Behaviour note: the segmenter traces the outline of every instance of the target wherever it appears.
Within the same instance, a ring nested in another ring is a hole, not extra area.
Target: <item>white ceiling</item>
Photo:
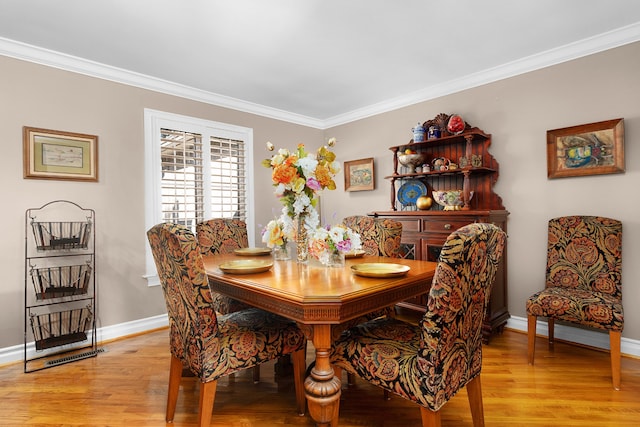
[[[640,0],[224,0],[0,0],[0,55],[5,55],[243,110],[322,128],[429,99],[621,45],[640,40]]]

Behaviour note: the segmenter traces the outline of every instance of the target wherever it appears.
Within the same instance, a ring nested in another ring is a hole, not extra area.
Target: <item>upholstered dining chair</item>
[[[402,229],[402,223],[393,219],[383,218],[377,218],[359,215],[344,217],[343,222],[344,224],[359,234],[361,238],[363,249],[367,255],[392,257],[395,258],[400,258],[400,248]]]
[[[215,254],[222,254],[233,253],[234,250],[248,247],[248,236],[246,224],[244,221],[238,219],[214,218],[196,224],[196,234],[202,255]],[[213,305],[218,313],[226,314],[250,308],[251,306],[224,295],[217,293],[213,293]]]
[[[273,314],[254,308],[218,317],[212,306],[212,297],[200,250],[196,238],[190,230],[180,225],[165,223],[152,227],[147,233],[163,290],[169,318],[171,359],[166,416],[167,423],[174,418],[183,365],[187,366],[200,381],[198,426],[210,426],[217,382],[219,378],[287,354],[293,355],[294,381],[298,413],[303,415],[305,408],[305,399],[303,385],[306,339],[303,333],[293,322]]]
[[[248,236],[246,223],[242,220],[238,219],[220,218],[213,218],[196,224],[196,231],[199,244],[203,254],[219,254],[233,253],[234,250],[248,247]]]
[[[506,235],[500,228],[492,224],[474,223],[460,228],[449,235],[443,246],[427,300],[427,311],[417,326],[394,318],[379,318],[346,330],[336,342],[332,350],[331,361],[338,377],[343,369],[354,374],[371,383],[420,405],[423,426],[441,426],[440,410],[461,388],[466,387],[474,426],[484,426],[484,418],[480,376],[482,365],[482,325],[499,261],[503,251]]]
[[[565,216],[548,220],[548,231],[546,282],[545,289],[534,294],[525,302],[528,319],[528,363],[534,365],[537,317],[544,317],[548,318],[548,342],[552,350],[554,341],[554,325],[556,320],[608,331],[609,335],[613,389],[619,390],[621,382],[620,365],[621,361],[620,346],[624,321],[622,301],[622,224],[618,220],[595,216]]]

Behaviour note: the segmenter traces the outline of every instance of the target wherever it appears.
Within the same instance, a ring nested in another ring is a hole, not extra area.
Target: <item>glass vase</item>
[[[329,256],[327,264],[328,267],[341,268],[345,267],[345,255],[343,252],[337,251],[333,251]]]
[[[274,247],[272,251],[274,260],[279,261],[277,260],[282,261],[291,259],[291,257],[289,249],[288,242],[286,242],[282,245],[279,245]]]
[[[297,218],[296,249],[297,253],[296,257],[298,263],[307,263],[309,255],[308,248],[308,236],[307,231],[305,227],[305,220],[304,215],[298,215]]]

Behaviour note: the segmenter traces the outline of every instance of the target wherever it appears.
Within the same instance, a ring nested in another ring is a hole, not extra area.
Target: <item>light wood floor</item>
[[[164,420],[169,364],[168,331],[164,329],[104,344],[106,351],[95,357],[27,374],[23,373],[21,363],[0,367],[0,426],[161,426],[166,424]],[[622,358],[622,390],[617,392],[611,388],[609,357],[606,353],[557,342],[554,354],[550,353],[541,337],[537,343],[536,366],[528,366],[526,360],[526,334],[507,330],[484,347],[484,362],[482,378],[486,427],[549,426],[640,426],[640,359]],[[313,426],[309,416],[296,416],[292,384],[288,375],[275,376],[273,364],[263,365],[261,383],[253,384],[250,372],[238,374],[234,378],[220,380],[217,391],[212,426],[221,427]],[[416,406],[398,397],[384,401],[380,390],[358,380],[356,385],[344,390],[341,403],[340,427],[406,427],[419,425],[420,415]],[[181,387],[174,426],[193,426],[195,422],[199,388],[193,378],[185,378]],[[466,394],[463,390],[443,408],[443,426],[472,426]]]

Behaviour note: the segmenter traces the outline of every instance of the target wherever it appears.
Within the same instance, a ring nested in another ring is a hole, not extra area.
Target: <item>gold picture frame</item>
[[[366,158],[357,160],[349,161],[344,161],[344,169],[345,191],[360,191],[375,190],[375,183],[374,158]]]
[[[44,179],[98,182],[98,136],[29,127],[25,126],[23,130],[23,149],[24,179]]]
[[[624,122],[622,118],[547,131],[547,156],[548,178],[555,178],[620,173],[625,172],[624,151]]]

